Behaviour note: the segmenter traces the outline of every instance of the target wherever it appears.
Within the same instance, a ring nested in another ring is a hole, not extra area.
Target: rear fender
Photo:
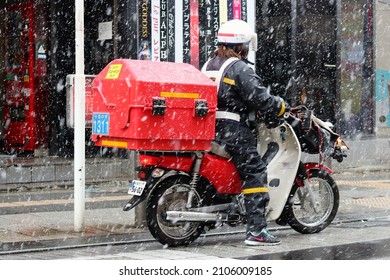
[[[158,182],[160,178],[157,178],[149,177],[146,184],[145,188],[143,192],[140,196],[137,196],[133,195],[132,197],[126,204],[123,208],[123,211],[128,211],[132,209],[146,199],[149,195],[153,189],[156,183],[157,182]]]
[[[153,191],[164,181],[169,178],[176,176],[189,176],[187,173],[179,171],[174,170],[170,170],[160,178],[154,178],[150,176],[147,181],[145,188],[141,196],[134,196],[129,200],[125,206],[124,205],[123,211],[128,211],[132,209],[140,203],[148,198]]]

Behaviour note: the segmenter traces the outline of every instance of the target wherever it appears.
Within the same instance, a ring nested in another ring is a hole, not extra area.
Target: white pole
[[[75,0],[75,65],[76,63],[75,72],[75,80],[74,111],[75,115],[74,120],[75,120],[74,131],[74,230],[78,232],[82,231],[84,226],[85,206],[85,90],[84,67],[84,0]]]
[[[183,63],[183,1],[181,0],[179,1],[175,1],[175,62],[179,63]]]
[[[248,0],[247,3],[247,22],[252,26],[254,31],[257,33],[256,26],[256,12],[255,14],[256,8],[256,1],[254,0]],[[252,51],[250,51],[248,56],[248,60],[254,62],[256,61],[256,53]],[[252,66],[255,69],[256,64]]]

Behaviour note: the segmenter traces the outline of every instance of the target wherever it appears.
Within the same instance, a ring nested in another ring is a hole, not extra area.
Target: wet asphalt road
[[[337,224],[333,224],[322,232],[314,235],[302,235],[288,228],[281,228],[277,229],[271,225],[270,229],[282,239],[282,244],[278,246],[266,247],[249,247],[244,245],[243,240],[244,233],[241,228],[227,234],[219,234],[213,233],[204,235],[192,244],[186,247],[168,248],[154,241],[150,235],[146,232],[132,238],[117,235],[90,239],[84,242],[62,243],[57,240],[31,244],[25,244],[23,253],[11,254],[1,254],[0,259],[17,260],[79,259],[96,260],[108,260],[131,259],[136,260],[149,259],[205,259],[226,258],[246,260],[367,260],[390,259],[390,221],[382,218],[363,222],[359,221]],[[345,241],[345,237],[351,233],[356,238]],[[383,236],[375,236],[375,232],[382,232]],[[366,237],[371,234],[371,238]],[[67,245],[65,249],[61,247]]]
[[[19,259],[23,260],[36,259],[136,259],[187,259],[202,259],[225,258],[257,260],[262,259],[284,260],[319,259],[342,260],[390,259],[390,176],[387,172],[373,174],[336,174],[335,178],[339,186],[341,199],[339,212],[334,222],[322,232],[312,235],[303,235],[295,232],[288,227],[279,227],[270,221],[269,227],[271,231],[282,239],[282,244],[278,246],[255,248],[243,245],[244,229],[241,227],[235,228],[223,227],[216,231],[212,231],[200,238],[189,246],[177,248],[166,248],[155,241],[146,230],[129,235],[109,235],[75,239],[53,240],[44,240],[39,242],[7,244],[9,251],[14,253],[9,255],[5,251],[0,254],[0,259]],[[58,190],[49,192],[42,191],[7,194],[0,194],[0,215],[9,215],[16,214],[23,215],[23,211],[44,212],[72,211],[72,190]],[[121,207],[126,199],[125,190],[108,191],[104,189],[89,190],[87,197],[91,199],[86,207],[90,209],[107,209],[107,215],[116,211],[121,211]],[[12,204],[23,201],[32,202],[29,207],[16,206]]]

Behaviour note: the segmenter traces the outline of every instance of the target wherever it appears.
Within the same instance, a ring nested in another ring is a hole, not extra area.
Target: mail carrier
[[[183,63],[160,62],[141,60],[117,59],[108,64],[95,78],[93,84],[93,94],[92,139],[97,146],[114,147],[133,150],[156,151],[194,151],[209,150],[215,133],[215,118],[217,102],[217,91],[216,84],[192,65]]]

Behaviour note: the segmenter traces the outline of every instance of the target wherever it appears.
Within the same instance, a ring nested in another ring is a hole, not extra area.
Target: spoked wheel
[[[199,193],[189,185],[189,178],[185,177],[175,177],[162,182],[152,194],[147,204],[147,209],[146,218],[148,227],[151,233],[156,239],[158,241],[164,245],[173,246],[181,246],[189,244],[198,238],[203,231],[205,226],[204,223],[196,222],[178,222],[167,220],[166,215],[167,211],[184,211],[191,207],[200,207],[202,203]],[[189,197],[191,197],[190,201],[191,205],[188,205]]]
[[[289,218],[288,222],[291,227],[298,232],[303,233],[316,233],[321,231],[327,227],[334,219],[337,213],[339,205],[339,193],[337,185],[331,176],[326,171],[314,169],[309,171],[309,176],[310,180],[306,183],[304,187],[298,187],[297,192],[296,192],[288,209],[289,213]]]

